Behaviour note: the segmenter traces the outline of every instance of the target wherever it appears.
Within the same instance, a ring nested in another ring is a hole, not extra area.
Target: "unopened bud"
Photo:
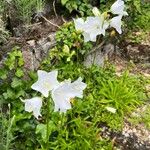
[[[106,18],[110,15],[106,12],[103,13],[104,18]]]
[[[100,16],[101,14],[97,7],[94,7],[92,10],[93,14],[96,16]]]

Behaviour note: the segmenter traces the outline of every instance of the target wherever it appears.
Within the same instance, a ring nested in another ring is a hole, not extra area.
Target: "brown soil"
[[[124,41],[120,43],[118,48],[117,49],[117,53],[116,53],[110,58],[110,62],[114,64],[115,64],[117,73],[121,73],[124,70],[128,68],[129,70],[130,68],[131,73],[135,73],[148,74],[150,75],[150,32],[148,35],[147,33],[147,38],[143,41],[140,42],[142,43],[133,43],[129,41]]]
[[[56,32],[58,29],[59,28],[51,24],[47,21],[43,19],[41,19],[40,22],[34,23],[32,25],[26,26],[21,26],[17,28],[14,28],[14,36],[9,38],[7,43],[3,44],[0,48],[0,61],[4,58],[5,58],[7,54],[10,50],[16,46],[19,46],[22,50],[22,47],[28,47],[27,45],[27,41],[32,40],[38,41],[38,40],[48,36],[51,32]],[[52,15],[47,18],[50,22],[51,22],[59,26],[63,24],[64,23],[63,19],[64,20],[61,16],[56,17],[53,15]]]

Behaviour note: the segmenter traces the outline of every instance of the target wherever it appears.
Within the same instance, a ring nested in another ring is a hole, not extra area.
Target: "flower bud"
[[[101,14],[97,7],[94,7],[92,10],[93,14],[96,16],[100,16]]]

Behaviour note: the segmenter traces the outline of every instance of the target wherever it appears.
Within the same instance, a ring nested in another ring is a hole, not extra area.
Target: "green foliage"
[[[9,12],[7,12],[9,5],[9,1],[5,0],[0,0],[0,14],[2,17],[6,17],[6,14]]]
[[[20,19],[23,23],[27,24],[30,24],[31,20],[31,16],[33,15],[33,9],[35,5],[35,1],[33,0],[15,0],[13,1],[16,8],[16,12],[19,20]]]
[[[22,54],[17,48],[14,48],[11,53],[9,53],[7,58],[4,63],[3,67],[0,69],[1,87],[5,87],[3,88],[5,89],[1,88],[0,91],[1,95],[0,99],[0,103],[7,103],[15,99],[15,98],[19,98],[20,96],[25,94],[23,88],[23,83],[22,78],[24,75],[23,67],[24,63],[23,59]]]
[[[36,0],[36,12],[43,12],[43,11],[45,4],[45,0]]]
[[[102,89],[100,90],[100,94],[102,97],[101,103],[108,104],[117,109],[118,113],[121,115],[125,112],[130,112],[135,106],[140,104],[141,102],[139,100],[139,94],[141,89],[135,89],[134,87],[136,83],[137,83],[136,78],[129,77],[127,73],[124,73],[120,78],[111,80],[108,80],[101,83],[102,85]],[[140,83],[139,84],[140,86]]]
[[[91,10],[92,6],[90,5],[90,1],[88,0],[61,0],[62,5],[64,5],[69,11],[70,12],[74,11],[75,10],[76,11],[83,16],[88,15],[90,15],[92,13]]]
[[[8,150],[13,147],[11,146],[14,144],[10,143],[16,138],[13,137],[12,128],[14,124],[15,120],[15,116],[14,115],[11,119],[10,116],[10,110],[8,110],[8,111],[4,113],[2,110],[2,108],[0,105],[0,149],[3,150]]]
[[[145,5],[147,4],[143,5],[144,6],[141,6],[142,11],[141,9],[141,14],[136,17],[135,20],[135,25],[139,28],[145,30],[150,31],[150,12],[149,7],[150,9],[150,4]]]
[[[30,83],[26,80],[22,79],[24,78],[24,72],[23,65],[24,67],[24,62],[22,54],[22,52],[16,47],[9,53],[6,60],[5,60],[2,68],[0,68],[0,86],[2,87],[0,90],[1,95],[0,98],[0,103],[16,103],[16,98],[18,102],[19,97],[24,95],[25,94],[25,90],[29,88],[30,87]],[[19,101],[20,103],[20,100]],[[18,104],[19,106],[19,103]],[[16,106],[17,108],[17,105]]]
[[[88,42],[89,43],[84,43],[84,40],[81,34],[81,32],[75,30],[75,28],[73,22],[69,22],[69,23],[64,24],[59,31],[56,32],[56,38],[57,44],[55,48],[51,50],[49,55],[47,59],[43,61],[43,64],[46,65],[50,64],[50,60],[52,60],[52,65],[54,60],[55,64],[58,61],[69,62],[74,61],[81,62],[83,59],[86,53],[90,51],[93,46],[92,43]]]
[[[39,119],[35,119],[32,114],[24,111],[24,104],[21,100],[33,97],[39,94],[31,89],[31,86],[37,78],[35,72],[30,72],[28,76],[24,72],[24,63],[22,53],[18,48],[14,48],[8,55],[0,71],[0,102],[2,109],[6,108],[6,112],[8,111],[7,104],[11,107],[9,117],[0,120],[0,126],[3,127],[0,131],[2,137],[1,148],[9,148],[23,150],[42,149],[67,150],[77,150],[75,149],[88,150],[92,149],[99,150],[99,149],[110,150],[114,148],[113,144],[109,138],[107,139],[101,137],[101,127],[106,126],[111,130],[121,130],[124,122],[124,117],[131,114],[134,109],[141,104],[146,97],[144,86],[145,86],[145,81],[139,76],[132,76],[126,71],[120,76],[115,75],[115,69],[111,64],[106,64],[103,69],[95,66],[86,69],[82,64],[85,55],[90,51],[93,46],[92,42],[85,43],[81,34],[81,32],[75,30],[73,22],[70,22],[63,25],[60,30],[57,31],[56,38],[57,45],[50,51],[49,55],[40,68],[49,72],[54,69],[59,70],[58,78],[60,82],[66,79],[76,80],[80,75],[88,86],[84,92],[83,99],[75,98],[71,100],[72,109],[68,110],[66,114],[51,111],[49,116],[46,114],[49,114],[47,104],[47,98],[43,99],[43,106],[41,111],[42,115]],[[28,0],[23,1],[21,0],[13,0],[18,15],[21,21],[25,23],[30,23],[33,12],[37,11],[37,17],[41,13],[45,1],[38,0],[34,1]],[[66,8],[71,12],[75,10],[82,15],[90,14],[91,6],[87,4],[88,0],[78,1],[73,0],[67,1],[61,1]],[[145,122],[149,125],[149,109],[147,115],[144,115]],[[109,112],[106,107],[111,107],[116,109],[116,113]],[[141,11],[138,3],[134,3],[136,10]],[[110,0],[108,4],[113,4]],[[101,7],[101,9],[106,9],[106,7]]]
[[[12,134],[15,139],[11,142],[16,144],[13,144],[13,149],[18,149],[22,150],[27,149],[32,149],[36,143],[35,134],[36,122],[34,119],[30,119],[32,115],[28,114],[24,114],[24,107],[21,101],[20,97],[28,96],[26,91],[31,91],[31,89],[32,81],[26,78],[24,78],[24,72],[23,67],[24,63],[22,54],[20,50],[16,47],[9,53],[5,61],[4,62],[3,66],[0,70],[0,79],[1,77],[0,84],[0,104],[2,109],[6,108],[6,111],[8,102],[11,108],[10,113],[10,118],[14,118],[12,117],[15,116],[15,120],[13,124],[15,124],[11,127],[11,131],[10,135]],[[34,73],[30,73],[32,77],[32,79],[35,79]],[[5,127],[9,129],[9,123],[7,123]],[[30,137],[32,138],[27,138]]]
[[[150,28],[150,8],[149,10],[150,5],[149,2],[143,1],[142,3],[141,0],[129,0],[127,1],[128,7],[128,14],[130,15],[129,18],[130,16],[130,21],[128,21],[128,25],[129,23],[128,27],[131,27],[133,29],[138,28],[136,29],[148,30],[149,32]]]
[[[121,128],[123,121],[124,116],[131,112],[131,110],[136,109],[134,108],[143,102],[141,100],[145,99],[144,88],[144,82],[141,78],[140,76],[129,76],[127,72],[124,73],[121,77],[117,77],[113,68],[109,65],[105,68],[104,69],[96,67],[93,67],[89,69],[80,66],[82,65],[68,64],[67,66],[66,63],[64,67],[64,65],[58,66],[57,67],[62,74],[59,79],[69,78],[74,79],[78,78],[79,73],[81,77],[85,79],[85,83],[87,83],[88,84],[87,89],[87,93],[85,97],[82,102],[83,103],[79,102],[80,105],[76,107],[80,114],[83,114],[82,117],[84,116],[90,118],[95,118],[90,122],[95,122],[95,120],[97,124],[99,122],[100,124],[105,122],[107,125],[113,129],[121,129]],[[117,113],[113,114],[107,111],[105,107],[109,106],[117,109]],[[41,69],[47,69],[47,67],[45,67]]]
[[[43,100],[42,118],[36,120],[32,115],[32,113],[28,113],[24,111],[24,106],[20,99],[30,98],[31,96],[35,96],[38,94],[31,90],[31,86],[36,79],[35,72],[30,73],[30,77],[33,77],[25,81],[22,75],[18,77],[16,73],[17,68],[22,69],[23,65],[23,60],[21,52],[15,48],[8,56],[5,62],[1,72],[6,72],[1,75],[2,80],[1,83],[0,95],[1,93],[0,100],[1,104],[10,103],[12,109],[10,115],[11,119],[15,114],[15,120],[14,124],[11,129],[11,133],[13,137],[17,137],[13,141],[13,149],[18,149],[22,150],[27,149],[46,149],[47,134],[48,136],[48,145],[49,149],[59,149],[63,150],[68,149],[72,150],[81,149],[85,150],[94,148],[96,150],[101,149],[112,150],[112,144],[110,139],[104,139],[100,137],[101,131],[101,126],[108,126],[112,130],[117,130],[121,129],[123,122],[124,116],[130,114],[130,111],[134,109],[138,104],[140,104],[144,94],[144,84],[140,77],[131,76],[130,77],[128,73],[124,73],[120,78],[115,73],[115,69],[111,65],[107,65],[103,68],[101,68],[94,66],[90,68],[86,68],[78,63],[69,63],[67,64],[63,61],[60,63],[52,66],[44,65],[40,68],[49,71],[53,69],[58,69],[59,73],[58,77],[59,81],[63,81],[65,79],[71,78],[71,80],[76,80],[80,75],[84,80],[87,85],[84,95],[83,99],[76,98],[72,100],[72,109],[65,114],[57,112],[51,112],[49,119],[48,130],[47,132],[46,118],[44,117],[47,113],[47,106],[46,99]],[[106,108],[108,106],[113,107],[117,109],[116,113],[109,112]],[[11,78],[7,75],[10,69],[12,71]]]

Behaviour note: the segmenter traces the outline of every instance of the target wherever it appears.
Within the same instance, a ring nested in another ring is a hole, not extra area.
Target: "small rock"
[[[49,51],[52,45],[51,44],[53,43],[50,42],[48,42],[43,45],[42,46],[43,52],[46,53],[48,52],[48,49]]]
[[[35,47],[36,43],[35,44],[35,40],[30,40],[26,42],[28,43],[26,44],[28,44],[33,47]]]
[[[102,67],[103,67],[104,63],[104,61],[108,59],[108,57],[110,57],[114,51],[114,45],[112,44],[106,44],[108,45],[104,45],[100,46],[102,45],[96,47],[87,54],[86,58],[85,56],[84,64],[86,67],[90,67],[92,65],[96,65]]]

